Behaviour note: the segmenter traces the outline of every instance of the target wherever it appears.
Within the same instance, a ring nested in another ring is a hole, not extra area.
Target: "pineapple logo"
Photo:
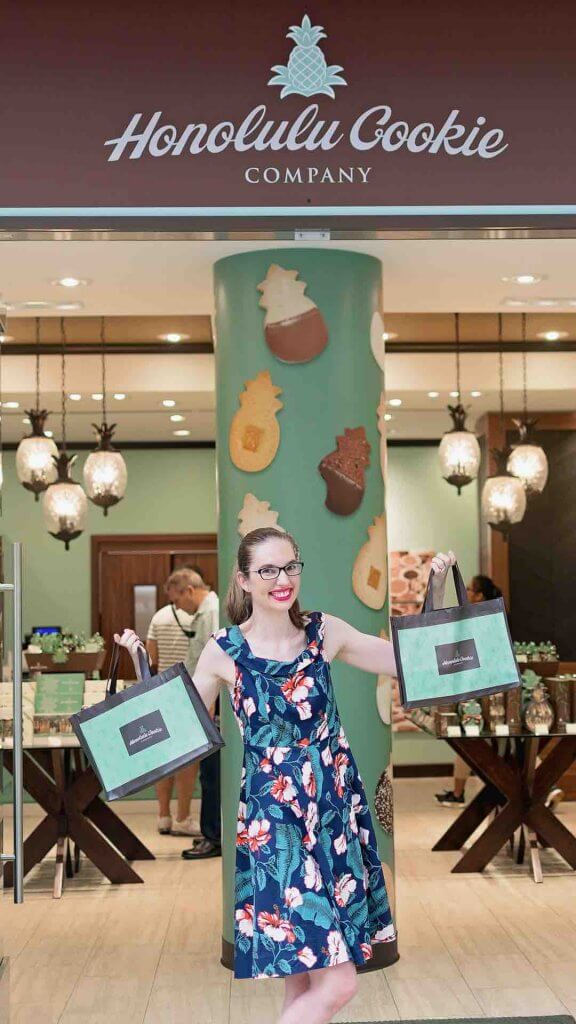
[[[281,99],[293,94],[310,97],[321,93],[335,99],[334,85],[347,85],[346,80],[338,73],[344,70],[340,65],[327,65],[325,57],[318,44],[319,40],[327,37],[321,26],[313,26],[309,17],[304,15],[301,26],[292,26],[286,36],[296,43],[290,54],[287,66],[277,65],[271,69],[275,74],[267,84],[282,86]]]

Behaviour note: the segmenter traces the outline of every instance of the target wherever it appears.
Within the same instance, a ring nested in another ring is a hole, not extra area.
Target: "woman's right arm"
[[[208,709],[212,708],[217,698],[222,685],[233,686],[235,677],[233,661],[218,645],[211,637],[203,649],[197,663],[193,676],[193,681],[203,701]],[[138,657],[138,649],[145,650],[144,645],[136,633],[130,629],[125,629],[120,637],[117,633],[114,637],[116,642],[127,649],[133,661],[138,678],[141,679]]]

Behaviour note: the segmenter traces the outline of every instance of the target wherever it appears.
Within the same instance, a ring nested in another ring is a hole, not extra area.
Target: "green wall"
[[[11,578],[9,543],[16,540],[23,543],[23,621],[25,633],[35,624],[57,624],[77,631],[90,629],[90,534],[178,533],[213,532],[216,528],[215,453],[209,449],[128,450],[124,454],[128,470],[128,485],[125,499],[104,517],[102,511],[90,505],[87,531],[72,543],[67,553],[63,544],[49,536],[44,527],[41,502],[35,503],[33,496],[18,483],[15,472],[13,452],[4,453],[3,513],[0,522],[6,561],[5,578]],[[88,453],[81,452],[74,473],[76,479],[82,480],[82,466]],[[9,622],[9,608],[7,608],[7,629]]]
[[[463,489],[461,495],[443,480],[439,471],[437,446],[391,446],[388,452],[387,506],[388,520],[388,550],[454,550],[458,557],[460,567],[466,580],[479,571],[479,528],[477,506],[478,495],[476,482]],[[398,765],[452,763],[453,755],[447,744],[424,734],[394,733],[393,738],[393,762]],[[450,583],[446,596],[451,599],[453,591]]]

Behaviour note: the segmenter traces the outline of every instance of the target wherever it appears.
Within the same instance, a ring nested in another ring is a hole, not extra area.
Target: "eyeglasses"
[[[270,565],[264,566],[257,570],[250,570],[248,571],[258,573],[263,580],[268,581],[277,579],[283,570],[287,576],[297,576],[301,574],[303,569],[304,563],[300,561],[292,561],[284,566],[280,567]]]

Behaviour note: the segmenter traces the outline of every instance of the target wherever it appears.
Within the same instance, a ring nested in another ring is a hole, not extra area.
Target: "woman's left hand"
[[[445,588],[447,575],[449,570],[456,562],[456,557],[453,551],[449,551],[447,555],[441,552],[433,557],[431,565],[432,577],[432,585],[436,594],[443,594]]]

